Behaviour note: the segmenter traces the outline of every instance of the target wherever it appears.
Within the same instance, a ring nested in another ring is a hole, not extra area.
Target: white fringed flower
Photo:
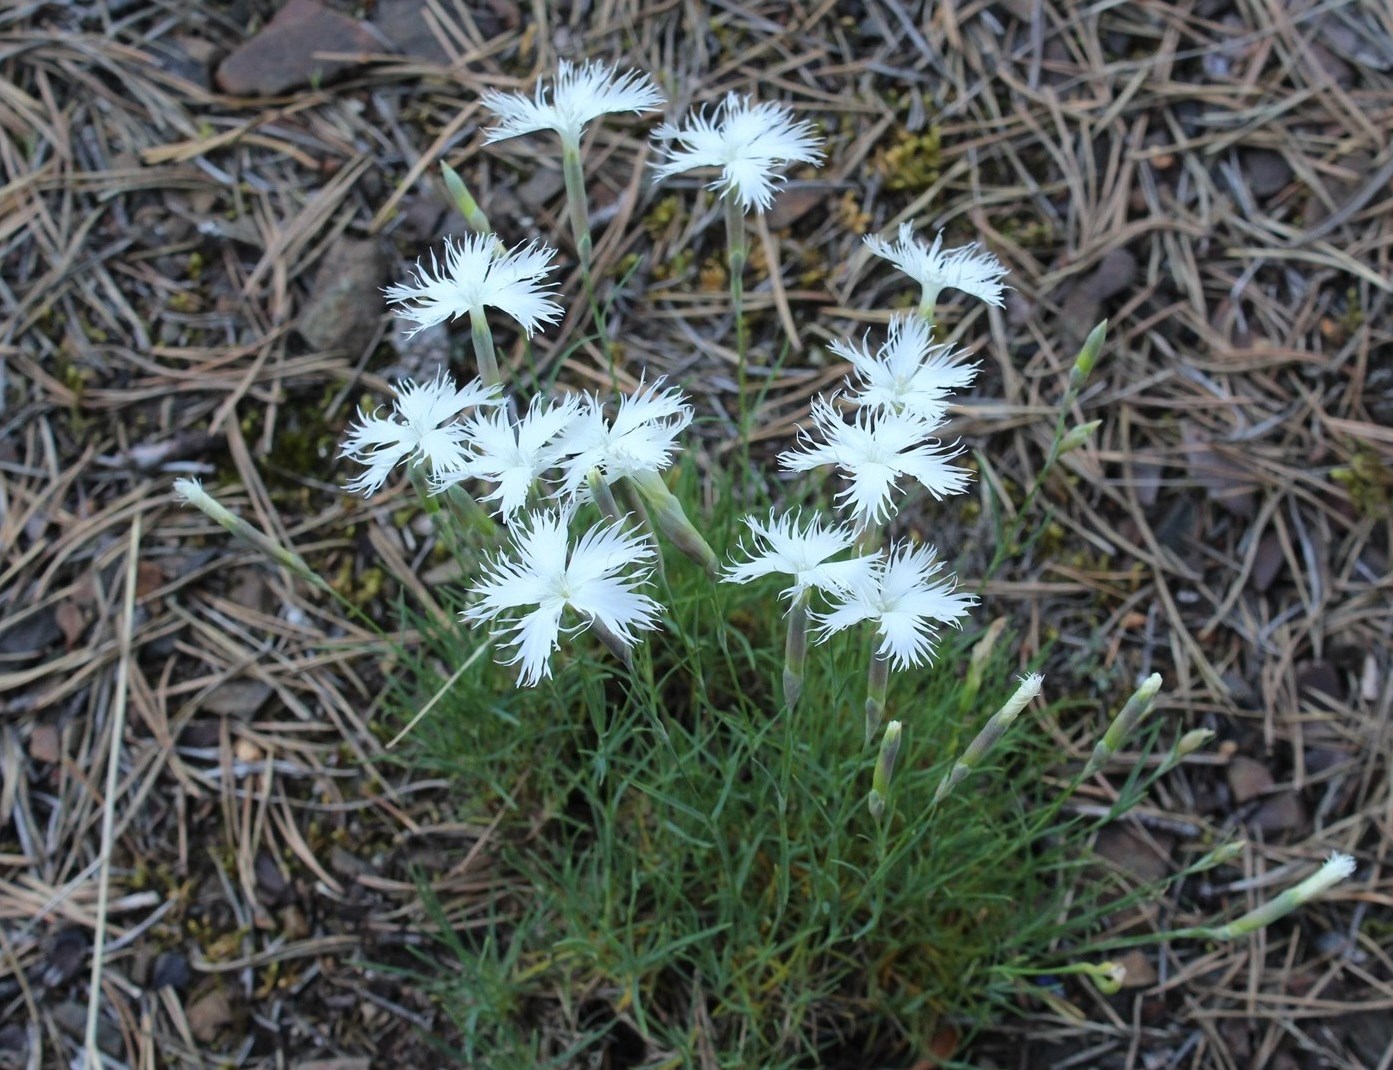
[[[931,316],[940,290],[947,288],[960,289],[998,308],[1003,304],[1004,285],[999,281],[1008,271],[993,254],[982,250],[977,243],[950,250],[942,250],[942,232],[937,235],[931,247],[915,239],[913,224],[905,223],[898,228],[898,240],[892,244],[875,235],[867,235],[863,240],[872,253],[888,260],[922,286],[921,311]]]
[[[533,99],[521,93],[504,93],[490,89],[481,96],[481,103],[499,118],[499,125],[486,132],[485,141],[490,143],[542,130],[554,130],[567,148],[578,148],[586,123],[605,114],[623,112],[641,113],[659,108],[666,102],[663,94],[648,75],[632,69],[621,76],[613,65],[592,61],[576,66],[562,59],[548,102],[548,86],[539,81]]]
[[[426,463],[434,476],[459,469],[467,460],[465,428],[456,420],[463,410],[502,403],[498,390],[474,379],[458,389],[449,375],[442,370],[433,381],[418,383],[407,379],[400,384],[389,415],[360,412],[358,424],[351,429],[340,454],[366,465],[366,472],[346,484],[346,489],[369,496],[378,491],[398,462]]]
[[[811,123],[795,121],[791,109],[775,102],[754,103],[750,98],[729,93],[709,117],[704,109],[693,113],[681,128],[665,123],[654,132],[655,140],[677,142],[677,147],[666,145],[662,149],[670,159],[656,166],[658,180],[696,168],[719,167],[722,174],[708,187],[736,198],[747,212],[751,207],[766,210],[771,206],[775,189],[784,180],[775,170],[793,162],[818,163],[821,159],[820,142]]]
[[[559,442],[566,456],[561,463],[565,473],[561,495],[572,500],[583,494],[586,479],[592,470],[598,470],[604,482],[609,485],[621,478],[643,472],[658,472],[669,466],[678,448],[677,437],[692,421],[693,411],[679,388],[662,389],[663,379],[621,399],[612,422],[606,419],[602,402],[592,395],[585,395],[580,410]]]
[[[516,648],[503,665],[519,665],[518,686],[531,686],[550,674],[550,654],[559,644],[563,615],[568,608],[580,616],[580,623],[567,630],[580,631],[594,624],[627,649],[637,642],[637,632],[657,628],[660,605],[638,590],[648,578],[653,549],[647,535],[603,523],[589,529],[571,549],[565,519],[555,511],[532,513],[525,527],[514,535],[512,554],[495,556],[471,591],[479,602],[461,615],[468,624],[501,620],[503,642]]]
[[[956,578],[951,576],[934,583],[931,578],[943,569],[932,546],[900,547],[872,567],[866,579],[847,590],[829,613],[818,616],[819,641],[863,621],[874,621],[879,641],[877,657],[900,669],[921,665],[930,660],[938,624],[960,626],[960,620],[977,601],[973,596],[955,593]]]
[[[834,405],[821,397],[813,401],[811,414],[820,442],[805,430],[800,430],[801,451],[787,451],[779,455],[781,466],[790,471],[808,471],[824,465],[836,465],[850,484],[837,497],[861,529],[882,521],[897,511],[890,499],[902,476],[915,478],[936,499],[966,490],[969,472],[948,462],[962,451],[930,439],[937,425],[909,412],[889,412],[860,408],[848,424]]]
[[[832,352],[851,363],[862,385],[860,391],[850,399],[860,405],[879,407],[891,412],[907,412],[935,424],[942,420],[946,410],[944,399],[954,391],[969,386],[976,374],[976,366],[962,363],[948,345],[932,345],[932,324],[922,316],[906,315],[892,318],[887,340],[873,356],[864,341],[859,345],[851,341],[834,340],[829,347]]]
[[[809,523],[799,526],[800,517],[794,513],[776,514],[772,509],[767,522],[751,514],[744,519],[753,536],[753,545],[750,549],[740,548],[750,559],[727,566],[722,577],[726,582],[747,583],[756,578],[776,573],[793,577],[793,584],[781,592],[784,597],[794,601],[811,588],[829,592],[842,591],[864,579],[879,555],[860,556],[837,561],[829,559],[852,548],[856,534],[846,525],[830,525],[815,515]]]
[[[548,401],[538,395],[523,416],[514,421],[504,408],[474,415],[464,426],[469,453],[459,471],[449,473],[437,482],[440,488],[471,478],[485,479],[498,485],[483,500],[496,502],[499,516],[507,522],[522,508],[535,481],[545,472],[556,465],[564,453],[557,440],[581,409],[577,398],[567,397],[560,401]]]
[[[459,316],[484,317],[485,307],[495,307],[517,321],[529,337],[543,326],[559,320],[564,310],[552,299],[556,293],[543,287],[543,278],[550,269],[556,251],[535,241],[506,252],[501,250],[493,234],[475,234],[458,241],[447,238],[445,262],[442,268],[432,251],[429,270],[418,262],[414,282],[386,287],[387,301],[401,306],[400,313],[418,324],[408,335]]]

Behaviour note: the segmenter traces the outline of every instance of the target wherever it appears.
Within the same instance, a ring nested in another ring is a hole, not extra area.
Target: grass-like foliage
[[[1093,836],[1210,734],[1189,733],[1155,764],[1142,757],[1106,812],[1068,803],[1122,748],[1155,738],[1146,720],[1162,680],[1153,674],[1117,714],[1085,763],[1066,763],[1034,721],[1040,676],[1012,681],[1009,635],[961,628],[975,603],[937,553],[894,523],[911,490],[936,507],[969,488],[964,446],[943,436],[950,395],[972,383],[976,367],[935,339],[936,302],[946,288],[1000,306],[1006,267],[975,244],[948,250],[901,226],[897,242],[865,241],[920,289],[918,310],[891,318],[883,345],[841,339],[828,348],[850,366],[838,390],[812,401],[810,422],[776,459],[786,473],[834,472],[836,482],[803,509],[761,498],[752,455],[742,274],[748,262],[746,214],[767,208],[788,164],[822,159],[816,130],[780,105],[730,96],[714,111],[661,127],[666,175],[719,168],[738,368],[738,463],[697,475],[678,461],[698,414],[681,389],[638,370],[639,387],[623,397],[522,390],[503,380],[487,315],[508,316],[529,336],[563,315],[547,279],[556,251],[535,241],[509,250],[453,172],[445,180],[474,234],[386,294],[418,328],[467,318],[479,376],[460,387],[443,368],[432,381],[401,384],[390,409],[365,407],[343,448],[364,469],[349,487],[372,496],[404,467],[462,579],[436,596],[449,615],[408,620],[426,641],[403,651],[394,683],[400,720],[411,730],[404,759],[449,772],[463,818],[488,829],[489,893],[461,929],[433,902],[441,941],[456,953],[459,970],[435,984],[475,1066],[621,1065],[762,1068],[863,1066],[945,1046],[1003,1010],[1055,999],[1062,975],[1085,975],[1102,991],[1117,991],[1121,969],[1104,951],[1159,938],[1154,931],[1099,940],[1104,919],[1158,890],[1130,888],[1090,860]],[[591,260],[580,129],[605,114],[656,109],[662,96],[646,76],[601,65],[563,66],[549,97],[494,96],[484,102],[504,119],[493,140],[548,129],[560,135],[572,234],[598,339],[609,337]],[[1009,524],[997,508],[993,568],[1038,536],[1022,533],[1044,478],[1060,456],[1086,443],[1098,424],[1069,427],[1070,412],[1105,342],[1103,323],[1086,340],[1066,382],[1052,447]],[[1167,934],[1223,941],[1253,931],[1350,874],[1354,860],[1337,855],[1317,874],[1234,922]],[[331,594],[306,565],[185,480],[183,496]]]
[[[926,1046],[941,1025],[963,1028],[1018,1001],[1021,983],[1009,967],[1070,939],[1088,909],[1061,909],[1070,874],[1086,859],[1086,827],[1061,836],[1042,774],[1059,760],[1038,731],[1009,732],[981,769],[935,808],[935,789],[978,729],[1011,690],[1004,642],[983,668],[988,684],[975,696],[965,680],[972,634],[946,636],[935,668],[893,676],[888,711],[907,725],[887,809],[877,821],[866,806],[876,754],[863,740],[865,635],[837,636],[812,656],[799,705],[792,715],[782,710],[783,627],[776,579],[719,586],[678,554],[667,560],[663,641],[644,644],[630,673],[594,641],[569,644],[551,679],[534,689],[516,689],[509,672],[482,658],[445,693],[412,733],[412,761],[445,770],[457,781],[463,819],[496,826],[492,847],[516,889],[475,939],[455,935],[463,972],[441,988],[442,1004],[464,1028],[474,1057],[505,1067],[508,1048],[522,1065],[565,1065],[582,1041],[612,1043],[604,1028],[623,1020],[650,1044],[645,1065],[696,1065],[700,1050],[714,1051],[720,1066],[852,1066],[869,1052],[891,1053]],[[403,717],[430,699],[477,637],[419,621],[431,639],[403,679]],[[709,519],[713,544],[732,545],[739,520],[730,508]],[[596,1024],[593,1004],[610,1008]]]

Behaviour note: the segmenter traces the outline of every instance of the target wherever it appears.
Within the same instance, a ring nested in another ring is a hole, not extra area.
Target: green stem
[[[563,177],[565,185],[568,217],[578,257],[583,286],[601,346],[606,358],[611,384],[617,384],[616,351],[607,328],[607,318],[599,301],[593,274],[593,241],[589,216],[583,163],[579,144],[572,145],[563,143]]]
[[[486,386],[503,384],[496,356],[492,335],[485,313],[481,307],[470,311],[469,315],[472,341],[478,367],[479,377]]]
[[[796,705],[801,695],[805,670],[807,647],[807,632],[809,620],[808,604],[810,592],[805,589],[796,596],[787,616],[788,626],[782,682],[786,709],[791,712]]]
[[[882,657],[873,650],[868,675],[867,697],[865,704],[866,726],[866,740],[867,746],[872,742],[885,714],[890,666],[889,660]]]
[[[727,236],[729,280],[736,337],[739,420],[743,454],[748,460],[749,416],[747,409],[747,368],[748,334],[743,305],[743,277],[748,258],[748,245],[745,213],[739,201],[734,196],[724,195],[723,200]]]
[[[563,145],[563,171],[569,220],[587,290],[593,291],[590,284],[593,243],[591,234],[583,166],[579,145]]]

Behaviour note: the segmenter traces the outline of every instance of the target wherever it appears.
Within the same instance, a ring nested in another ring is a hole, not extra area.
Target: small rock
[[[5,1065],[21,1066],[26,1060],[28,1053],[28,1036],[25,1028],[16,1023],[12,1022],[0,1028],[0,1051],[10,1060]]]
[[[1125,975],[1121,985],[1125,988],[1145,988],[1155,984],[1158,978],[1157,970],[1149,955],[1141,949],[1133,949],[1121,955],[1116,961],[1125,969]]]
[[[1295,172],[1280,153],[1264,149],[1247,149],[1240,152],[1240,166],[1249,188],[1254,195],[1261,198],[1271,196],[1281,191],[1291,180]]]
[[[50,989],[62,986],[74,979],[87,963],[90,941],[85,931],[74,926],[59,931],[49,942],[39,978],[42,985]]]
[[[254,870],[259,893],[269,902],[274,903],[280,902],[288,887],[288,883],[272,855],[266,849],[257,853],[254,864]]]
[[[151,976],[152,986],[157,989],[168,987],[181,991],[188,986],[192,978],[191,968],[187,958],[183,953],[176,951],[165,951],[156,957]]]
[[[163,37],[153,49],[150,42],[146,42],[146,48],[153,51],[161,69],[206,91],[212,88],[212,70],[222,51],[215,44],[202,38],[187,34],[174,33]]]
[[[424,62],[447,65],[451,62],[451,56],[442,43],[426,16],[429,6],[419,0],[377,0],[372,13],[372,20],[384,37],[391,41],[402,54]]]
[[[254,715],[272,694],[271,685],[256,680],[232,679],[217,686],[202,700],[201,709],[205,712],[223,716],[234,716],[246,719]]]
[[[368,875],[374,872],[373,868],[370,864],[339,845],[334,845],[331,849],[329,861],[330,867],[338,875],[348,878],[355,878],[362,875]]]
[[[86,615],[83,610],[75,601],[68,599],[58,604],[55,611],[56,622],[62,631],[66,648],[70,651],[76,647],[88,623]]]
[[[1226,772],[1228,782],[1236,802],[1242,804],[1270,792],[1274,786],[1274,778],[1264,763],[1244,756],[1236,756],[1230,760]]]
[[[1164,880],[1171,873],[1170,850],[1174,847],[1172,838],[1164,834],[1152,834],[1149,840],[1118,823],[1102,829],[1095,843],[1095,853],[1143,884]]]
[[[1270,796],[1247,818],[1247,825],[1252,829],[1269,835],[1277,833],[1294,831],[1304,826],[1306,822],[1306,809],[1300,798],[1294,791],[1284,790]]]
[[[0,631],[0,654],[15,656],[39,654],[62,637],[62,630],[57,620],[56,611],[53,607],[43,607],[10,626]]]
[[[41,723],[35,725],[31,731],[28,743],[29,758],[37,762],[56,764],[61,760],[61,737],[58,728],[54,725]]]
[[[370,1070],[371,1062],[368,1057],[340,1057],[335,1058],[302,1062],[296,1064],[295,1070]]]
[[[379,242],[341,237],[326,254],[316,274],[309,299],[298,318],[297,330],[311,346],[324,351],[362,351],[376,331],[385,303],[381,290],[390,266],[384,250]]]
[[[1256,550],[1253,569],[1250,575],[1250,581],[1254,589],[1261,593],[1267,591],[1281,570],[1286,561],[1280,537],[1274,532],[1269,531],[1261,539]]]
[[[1180,426],[1190,477],[1195,484],[1205,489],[1207,497],[1234,515],[1244,518],[1251,517],[1256,509],[1256,485],[1247,469],[1230,455],[1217,449],[1214,443],[1207,441],[1204,432],[1188,419]]]
[[[403,240],[424,245],[431,243],[446,209],[446,204],[432,193],[407,195],[400,203],[400,208],[395,235]]]
[[[518,199],[527,211],[535,214],[560,194],[564,187],[564,180],[560,171],[552,168],[538,167],[530,177],[516,188],[515,192]]]
[[[205,1044],[212,1044],[222,1031],[234,1023],[235,1017],[230,1001],[221,988],[213,988],[190,1003],[185,1012],[192,1033],[196,1039]]]
[[[239,96],[272,96],[300,88],[327,82],[359,65],[357,60],[316,58],[325,53],[374,53],[382,50],[374,35],[357,22],[312,0],[289,0],[265,27],[226,57],[217,69],[216,82],[222,92]]]
[[[836,198],[831,184],[812,181],[795,181],[787,183],[779,189],[772,207],[766,215],[766,221],[770,231],[777,231],[794,224],[815,208],[827,204]]]
[[[1299,700],[1307,704],[1328,708],[1332,703],[1339,707],[1345,701],[1346,693],[1339,673],[1335,666],[1327,661],[1316,661],[1298,667],[1296,679]]]
[[[86,1029],[87,1009],[86,1004],[71,1000],[66,1000],[48,1009],[53,1020],[62,1031],[71,1037],[80,1038],[85,1036]],[[113,1021],[105,1015],[98,1015],[97,1047],[105,1054],[114,1058],[124,1054],[121,1032]]]
[[[221,724],[218,720],[202,719],[189,722],[180,733],[177,742],[178,747],[196,749],[205,749],[218,746],[221,739]]]
[[[1136,257],[1123,247],[1107,253],[1089,275],[1077,281],[1064,297],[1061,308],[1061,325],[1067,345],[1079,346],[1102,317],[1102,303],[1130,288],[1135,278],[1138,267]]]

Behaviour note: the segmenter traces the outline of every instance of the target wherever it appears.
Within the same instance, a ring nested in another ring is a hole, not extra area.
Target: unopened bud
[[[1095,749],[1084,770],[1085,777],[1097,772],[1118,750],[1144,717],[1150,712],[1155,697],[1160,688],[1162,681],[1160,674],[1153,674],[1142,683],[1114,719]]]
[[[451,197],[470,230],[482,234],[492,233],[490,222],[470,192],[460,175],[447,163],[442,160],[441,167],[442,178]]]
[[[1216,734],[1212,729],[1200,728],[1185,733],[1176,744],[1176,752],[1182,759],[1206,746],[1214,739]]]
[[[1181,736],[1175,743],[1161,764],[1160,772],[1165,773],[1175,768],[1191,754],[1205,746],[1216,736],[1212,729],[1193,729]]]
[[[1106,995],[1113,995],[1120,991],[1126,977],[1126,967],[1115,961],[1106,961],[1089,971],[1089,975],[1100,992]]]
[[[1240,839],[1220,845],[1210,851],[1188,868],[1188,873],[1198,873],[1207,871],[1230,862],[1243,853],[1247,845],[1246,840]]]
[[[997,641],[1007,625],[1007,618],[1003,616],[996,619],[990,624],[982,636],[972,647],[964,684],[959,697],[959,714],[966,714],[975,701],[980,689],[986,667],[990,660]]]
[[[325,581],[315,573],[301,557],[280,544],[229,510],[206,492],[198,479],[180,478],[173,482],[173,490],[184,502],[197,508],[233,535],[242,538],[270,558],[317,587],[328,589]]]
[[[1196,935],[1226,941],[1258,930],[1281,918],[1350,876],[1354,871],[1356,863],[1352,856],[1335,851],[1316,873],[1231,923],[1217,927],[1207,927],[1196,931]]]
[[[1028,704],[1040,693],[1043,680],[1043,674],[1030,674],[1022,678],[1016,690],[1003,706],[986,723],[936,789],[933,803],[937,804],[978,766]]]
[[[1088,442],[1103,422],[1101,419],[1091,421],[1072,428],[1061,441],[1057,455],[1061,456],[1082,446]]]
[[[1106,338],[1108,323],[1106,319],[1095,326],[1086,339],[1075,361],[1070,373],[1068,389],[1073,394],[1077,394],[1091,374]]]
[[[714,579],[721,579],[720,561],[704,538],[687,517],[681,503],[670,491],[657,472],[649,470],[630,474],[628,478],[649,507],[655,527],[683,553],[699,565]]]

